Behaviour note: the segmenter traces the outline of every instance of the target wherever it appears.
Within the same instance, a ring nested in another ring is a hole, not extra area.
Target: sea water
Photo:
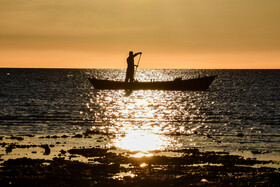
[[[128,94],[123,90],[96,90],[87,79],[93,76],[100,79],[125,80],[125,69],[101,69],[0,69],[0,135],[43,135],[67,133],[84,132],[89,129],[97,133],[113,135],[124,138],[112,140],[115,146],[132,150],[138,144],[150,138],[151,146],[158,143],[151,144],[157,137],[161,139],[162,145],[151,147],[145,144],[142,149],[151,150],[155,149],[198,148],[212,150],[245,151],[280,152],[280,70],[164,70],[137,70],[136,77],[137,81],[171,80],[180,76],[184,79],[201,77],[207,75],[218,75],[207,91],[176,91],[138,90]],[[122,141],[131,136],[138,135],[131,147],[126,142],[125,146]]]

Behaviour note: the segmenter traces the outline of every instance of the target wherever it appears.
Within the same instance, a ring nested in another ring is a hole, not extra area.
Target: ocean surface
[[[101,134],[113,134],[123,140],[112,140],[114,146],[132,150],[138,144],[145,140],[150,140],[152,148],[146,144],[147,150],[186,148],[193,147],[211,150],[246,151],[280,152],[280,70],[141,70],[137,71],[136,79],[140,81],[163,80],[172,80],[178,77],[185,79],[208,75],[218,75],[207,91],[157,91],[145,90],[133,91],[130,95],[122,90],[95,90],[87,79],[93,76],[104,79],[125,80],[125,70],[98,69],[0,69],[0,135],[50,135],[60,133],[79,133],[90,129]],[[124,144],[124,139],[136,135],[133,145]]]

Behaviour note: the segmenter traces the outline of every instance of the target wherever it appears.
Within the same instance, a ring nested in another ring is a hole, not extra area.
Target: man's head
[[[129,56],[132,56],[133,55],[133,51],[130,51],[129,54]]]

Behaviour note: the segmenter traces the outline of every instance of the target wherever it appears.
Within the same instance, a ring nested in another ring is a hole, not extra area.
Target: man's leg
[[[130,74],[128,76],[129,82],[133,82],[133,76],[134,72],[132,71],[128,73]]]
[[[128,70],[127,69],[126,75],[125,82],[128,82],[129,76]]]

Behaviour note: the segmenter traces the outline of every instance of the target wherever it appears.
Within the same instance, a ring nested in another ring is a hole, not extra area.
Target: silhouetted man
[[[140,52],[133,54],[133,51],[130,51],[129,53],[129,57],[127,59],[127,70],[126,75],[125,82],[133,82],[134,80],[134,66],[138,67],[136,66],[138,65],[134,65],[134,57],[135,57],[140,54],[142,54],[142,52]]]

